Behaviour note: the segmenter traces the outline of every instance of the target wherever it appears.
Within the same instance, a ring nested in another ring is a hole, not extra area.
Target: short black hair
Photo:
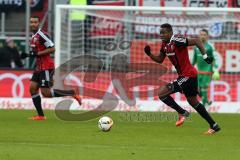
[[[35,15],[34,15],[29,18],[35,18],[39,20],[40,22],[40,17]]]
[[[161,28],[166,28],[169,32],[173,32],[172,26],[168,23],[165,23],[161,25]]]
[[[206,29],[202,29],[199,31],[205,32],[208,36],[209,34],[207,29]]]

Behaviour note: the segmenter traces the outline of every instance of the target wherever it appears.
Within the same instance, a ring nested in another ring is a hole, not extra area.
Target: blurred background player
[[[156,56],[151,53],[151,48],[147,45],[144,49],[146,54],[153,60],[158,63],[162,64],[166,56],[167,56],[176,69],[179,77],[174,81],[160,88],[158,95],[160,100],[167,105],[172,108],[176,110],[179,114],[179,118],[177,122],[176,121],[176,126],[180,126],[184,123],[185,117],[189,117],[189,112],[180,107],[170,95],[177,92],[180,92],[184,94],[188,102],[201,116],[203,118],[209,123],[210,128],[203,134],[211,135],[220,130],[218,124],[214,121],[205,108],[197,99],[198,91],[197,71],[191,63],[190,63],[187,46],[192,46],[196,45],[200,50],[202,54],[203,59],[208,63],[212,63],[213,58],[207,55],[204,47],[200,39],[196,38],[186,38],[180,35],[174,35],[171,24],[166,23],[161,25],[160,34],[160,38],[162,41],[162,45],[160,50],[160,54]]]
[[[51,57],[50,58],[50,54],[54,53],[55,49],[53,42],[50,40],[48,34],[45,32],[40,28],[39,27],[40,21],[39,17],[35,16],[34,16],[30,18],[30,27],[32,32],[32,36],[30,42],[30,52],[31,53],[27,54],[26,53],[22,54],[22,58],[31,57],[35,57],[36,59],[36,67],[33,73],[30,84],[30,92],[32,97],[33,103],[37,111],[38,115],[36,116],[31,117],[32,120],[45,120],[46,118],[44,115],[41,104],[41,98],[39,94],[39,87],[41,90],[41,92],[44,97],[54,97],[71,96],[75,98],[81,106],[81,99],[78,93],[78,90],[60,90],[54,89],[52,88],[53,84],[54,67],[54,63]]]
[[[203,28],[200,32],[200,38],[204,46],[207,55],[213,57],[213,63],[209,64],[206,62],[204,60],[202,56],[201,52],[198,47],[194,47],[194,53],[193,60],[192,64],[194,65],[196,64],[197,65],[198,73],[198,80],[200,96],[202,97],[202,102],[205,107],[209,106],[212,102],[208,100],[208,88],[210,84],[212,78],[214,80],[218,80],[220,79],[220,75],[218,71],[218,66],[215,55],[214,54],[214,48],[208,41],[209,36],[208,34],[208,30],[204,29]]]

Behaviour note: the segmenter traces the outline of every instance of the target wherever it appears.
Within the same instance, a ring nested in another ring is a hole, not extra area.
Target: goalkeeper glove
[[[209,64],[211,64],[213,61],[213,57],[209,56],[206,54],[204,54],[203,57],[204,61],[208,63]]]
[[[220,73],[218,71],[214,71],[212,77],[213,80],[220,80]]]
[[[146,45],[144,49],[144,51],[148,56],[151,55],[151,49],[149,45]]]

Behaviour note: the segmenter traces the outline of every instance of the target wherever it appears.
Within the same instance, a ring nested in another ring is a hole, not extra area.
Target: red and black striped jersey
[[[160,54],[164,54],[164,56],[167,56],[176,69],[179,76],[190,77],[196,77],[197,75],[197,71],[194,67],[190,62],[188,52],[187,45],[188,47],[188,39],[185,37],[181,35],[173,35],[168,43],[164,42],[163,42],[161,47]]]
[[[54,44],[50,39],[47,33],[40,29],[34,34],[33,33],[30,42],[30,51],[32,51],[39,52],[51,47],[54,47]],[[50,54],[45,55],[36,57],[36,71],[48,70],[49,69],[54,69],[54,62],[52,58],[51,59]]]

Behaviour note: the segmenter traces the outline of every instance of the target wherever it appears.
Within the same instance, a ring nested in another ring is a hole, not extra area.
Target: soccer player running
[[[160,88],[159,95],[159,99],[164,103],[174,109],[179,113],[179,118],[177,122],[176,121],[176,126],[181,126],[184,122],[185,118],[189,116],[189,112],[180,107],[174,100],[170,95],[174,93],[179,92],[183,93],[186,97],[188,102],[201,116],[204,119],[209,123],[210,128],[203,134],[211,135],[215,133],[221,129],[216,122],[212,118],[206,110],[204,106],[197,100],[198,90],[197,71],[190,62],[188,52],[187,46],[191,46],[196,45],[200,50],[202,54],[204,60],[208,63],[212,63],[213,58],[207,55],[204,46],[199,38],[186,38],[180,35],[174,35],[171,24],[166,23],[161,25],[160,33],[160,37],[162,41],[162,44],[159,55],[154,55],[151,53],[151,49],[149,45],[146,45],[144,49],[145,53],[154,61],[161,64],[164,60],[166,56],[168,57],[171,62],[175,67],[179,76],[176,80]]]
[[[80,105],[81,105],[81,97],[80,97],[77,89],[69,90],[60,90],[54,89],[52,88],[53,84],[54,67],[54,63],[50,55],[54,53],[55,49],[54,44],[50,39],[47,33],[40,28],[39,27],[40,21],[39,17],[35,16],[34,16],[30,18],[30,27],[32,32],[32,36],[30,42],[30,52],[31,53],[27,54],[26,53],[22,54],[22,58],[31,57],[35,57],[36,59],[36,67],[33,73],[30,84],[30,95],[31,93],[33,103],[37,111],[38,115],[36,116],[31,117],[30,119],[35,120],[45,120],[46,118],[44,115],[41,103],[41,98],[39,94],[39,89],[40,89],[43,96],[46,97],[54,97],[71,96],[77,100]]]
[[[198,80],[200,96],[202,97],[202,103],[205,107],[211,105],[212,102],[208,100],[208,87],[212,78],[214,80],[218,80],[220,79],[220,75],[218,71],[218,65],[216,62],[214,55],[214,48],[208,41],[209,36],[208,34],[208,30],[204,29],[203,28],[200,32],[200,38],[204,46],[207,55],[213,57],[213,63],[209,64],[203,59],[201,52],[198,47],[194,47],[194,55],[192,64],[194,65],[196,64],[197,65],[198,73]]]

